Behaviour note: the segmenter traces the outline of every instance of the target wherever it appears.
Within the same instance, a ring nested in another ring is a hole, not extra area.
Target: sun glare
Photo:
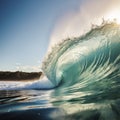
[[[107,19],[111,21],[115,20],[117,23],[118,24],[120,24],[120,9],[118,10],[119,9],[115,10],[114,10],[108,13],[105,17],[105,19]]]

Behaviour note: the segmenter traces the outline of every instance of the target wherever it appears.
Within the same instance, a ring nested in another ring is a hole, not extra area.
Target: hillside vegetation
[[[42,74],[42,72],[24,72],[18,71],[14,72],[6,71],[7,72],[0,71],[0,80],[28,80],[39,79]]]

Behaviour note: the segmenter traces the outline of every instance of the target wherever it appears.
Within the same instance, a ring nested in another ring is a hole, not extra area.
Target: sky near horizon
[[[62,39],[69,37],[78,36],[82,34],[86,29],[92,22],[94,24],[98,22],[104,17],[109,19],[113,18],[117,16],[118,18],[120,11],[120,1],[118,0],[0,0],[0,70],[6,71],[10,70],[14,71],[18,70],[27,71],[39,71],[40,67],[40,65],[44,57],[48,50],[49,46],[49,44],[53,44]],[[120,16],[119,19],[120,21]]]
[[[81,0],[0,0],[0,70],[21,70],[22,68],[27,70],[28,69],[35,69],[35,67],[40,65],[45,54],[46,54],[47,50],[50,40],[50,36],[54,28],[54,26],[59,18],[65,15],[66,12],[77,9],[78,5],[78,2],[80,5]]]

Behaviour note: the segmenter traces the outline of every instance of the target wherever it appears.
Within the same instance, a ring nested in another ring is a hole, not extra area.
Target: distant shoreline
[[[18,71],[14,72],[8,71],[0,71],[0,81],[20,81],[31,80],[35,80],[40,78],[42,74],[42,72],[26,72]]]

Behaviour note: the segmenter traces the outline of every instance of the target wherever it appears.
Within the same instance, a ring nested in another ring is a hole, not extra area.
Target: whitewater
[[[41,108],[47,107],[48,108],[52,106],[61,110],[54,113],[55,114],[50,113],[50,118],[45,120],[55,120],[62,117],[63,120],[119,120],[120,118],[120,58],[120,25],[113,22],[105,23],[100,25],[93,28],[88,32],[80,37],[70,38],[63,40],[53,47],[51,51],[47,54],[42,64],[42,69],[45,75],[44,77],[40,79],[35,81],[21,82],[9,81],[5,82],[1,81],[0,84],[0,90],[8,90],[6,91],[15,90],[37,90],[32,97],[24,91],[28,96],[31,101],[32,98],[32,103],[34,103],[32,106],[34,108],[39,106]],[[27,110],[27,107],[22,107]],[[34,99],[33,96],[37,96]],[[27,105],[28,101],[25,104]],[[33,101],[37,101],[35,103]],[[16,109],[20,109],[19,107]]]

